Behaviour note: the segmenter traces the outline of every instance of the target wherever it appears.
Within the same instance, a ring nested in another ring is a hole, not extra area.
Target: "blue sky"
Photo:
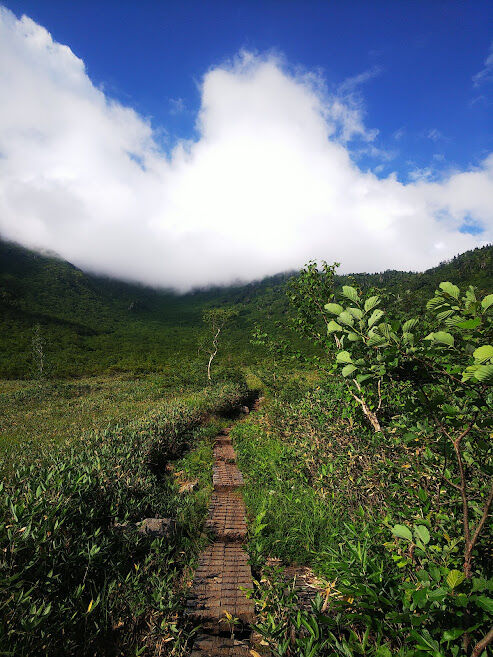
[[[359,155],[360,166],[382,166],[381,174],[396,170],[403,180],[412,170],[431,168],[435,172],[455,166],[462,168],[476,164],[493,148],[493,84],[489,80],[475,87],[473,77],[482,69],[493,39],[493,4],[489,2],[405,2],[253,2],[155,2],[95,2],[38,1],[4,3],[19,16],[24,13],[48,29],[55,40],[69,45],[76,55],[84,60],[90,78],[110,95],[152,118],[153,125],[167,131],[170,137],[192,137],[200,96],[197,84],[208,69],[243,49],[264,52],[272,50],[283,53],[290,65],[321,71],[330,89],[338,87],[346,79],[368,72],[370,78],[356,87],[366,110],[366,125],[379,131],[376,145],[389,153],[389,162]]]
[[[82,268],[150,284],[172,286],[182,291],[201,284],[247,280],[299,267],[311,258],[342,262],[342,271],[379,271],[389,268],[422,270],[463,251],[493,242],[493,4],[489,2],[291,2],[83,2],[0,1],[0,235],[34,248],[51,249]]]

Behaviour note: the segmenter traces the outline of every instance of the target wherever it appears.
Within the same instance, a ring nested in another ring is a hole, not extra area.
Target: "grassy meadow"
[[[51,380],[40,383],[27,380],[5,380],[1,382],[0,399],[0,450],[4,458],[12,451],[25,451],[27,445],[32,445],[36,450],[47,445],[60,446],[86,433],[125,423],[145,415],[163,400],[180,394],[179,390],[170,390],[161,374],[142,376],[110,376],[89,377],[73,380]]]

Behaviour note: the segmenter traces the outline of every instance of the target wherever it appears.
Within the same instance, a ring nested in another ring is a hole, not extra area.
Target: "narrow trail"
[[[244,590],[253,588],[252,573],[244,547],[247,530],[245,517],[246,511],[240,489],[243,484],[243,477],[236,463],[236,456],[229,433],[231,429],[225,429],[217,436],[214,448],[213,489],[206,525],[215,539],[200,555],[198,565],[187,602],[187,616],[202,626],[202,634],[195,640],[190,657],[251,657],[253,653],[249,643],[250,625],[254,619],[254,603],[246,597]],[[233,619],[234,638],[232,638],[232,627],[227,615]],[[258,400],[252,410],[258,409]]]

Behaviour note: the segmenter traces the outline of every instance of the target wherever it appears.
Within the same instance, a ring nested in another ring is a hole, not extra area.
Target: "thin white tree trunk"
[[[217,353],[218,349],[218,338],[221,330],[219,327],[213,339],[213,350],[211,354],[210,355],[208,363],[207,372],[208,381],[211,381],[211,368],[212,362]]]

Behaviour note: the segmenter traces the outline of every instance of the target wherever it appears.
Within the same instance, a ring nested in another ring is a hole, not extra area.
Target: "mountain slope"
[[[238,319],[226,332],[220,359],[224,364],[243,365],[253,361],[257,352],[250,346],[250,336],[255,324],[273,328],[278,322],[285,326],[289,308],[285,292],[285,283],[294,273],[281,274],[248,284],[199,290],[183,295],[87,274],[67,262],[53,256],[36,253],[18,245],[0,240],[0,377],[21,377],[30,375],[33,328],[39,323],[44,340],[47,361],[54,375],[64,376],[125,371],[135,372],[164,371],[172,378],[179,371],[181,376],[195,377],[203,365],[197,349],[203,331],[202,314],[204,307],[238,304],[241,310]],[[484,290],[493,288],[493,246],[467,252],[424,273],[389,271],[378,274],[358,274],[337,277],[337,283],[355,282],[362,287],[382,287],[405,298],[407,306],[418,306],[426,295],[430,296],[441,280],[450,280],[462,286],[473,284]]]
[[[202,313],[205,307],[227,304],[243,304],[241,315],[225,336],[224,354],[230,364],[242,364],[251,357],[249,339],[258,310],[254,299],[260,295],[269,308],[260,312],[262,316],[280,316],[276,307],[286,306],[286,300],[278,289],[286,277],[282,275],[254,284],[202,290],[183,295],[87,274],[67,262],[52,256],[39,254],[12,243],[0,241],[0,377],[20,377],[28,375],[31,365],[31,344],[34,327],[39,323],[45,342],[46,359],[54,374],[62,376],[125,371],[139,372],[166,371],[171,377],[176,370],[190,370],[190,377],[202,365],[196,354],[199,340],[203,332]]]

